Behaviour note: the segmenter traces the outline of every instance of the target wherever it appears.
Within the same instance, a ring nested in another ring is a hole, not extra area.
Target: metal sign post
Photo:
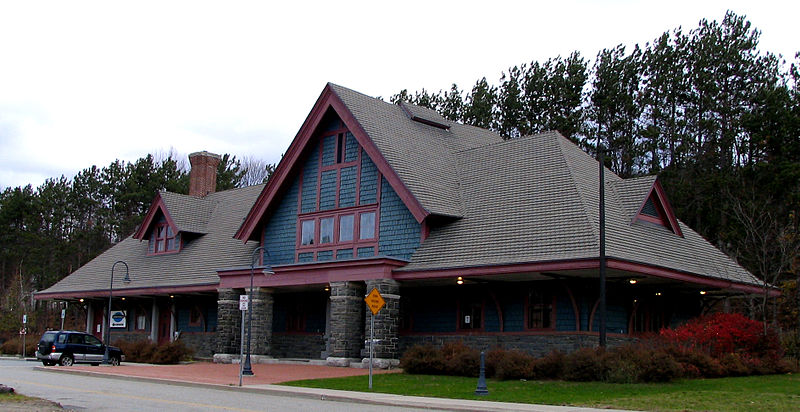
[[[27,315],[23,315],[23,325],[22,332],[23,338],[22,353],[22,357],[24,360],[26,353],[26,338],[27,332],[26,328],[27,320]]]
[[[240,295],[239,304],[239,308],[242,313],[241,316],[241,324],[240,343],[239,376],[239,385],[241,388],[243,378],[244,356],[244,342],[245,320],[244,312],[248,310],[249,302],[249,295]]]
[[[62,309],[61,312],[61,325],[60,330],[64,330],[64,323],[66,311],[66,309]]]
[[[365,297],[365,301],[372,313],[371,319],[370,338],[369,374],[369,389],[372,390],[373,363],[374,345],[374,322],[375,316],[385,304],[385,302],[377,288],[373,288],[373,290]]]

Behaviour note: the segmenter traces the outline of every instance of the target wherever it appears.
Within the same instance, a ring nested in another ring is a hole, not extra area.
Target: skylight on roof
[[[447,120],[434,110],[406,103],[401,101],[400,105],[408,116],[413,120],[427,125],[447,130],[450,128],[450,122]]]

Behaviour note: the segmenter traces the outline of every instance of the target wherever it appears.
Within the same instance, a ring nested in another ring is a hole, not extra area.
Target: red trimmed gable
[[[335,112],[355,138],[366,154],[370,157],[380,173],[400,197],[415,219],[420,223],[430,214],[413,195],[389,164],[364,129],[358,122],[350,110],[329,84],[324,89],[277,167],[275,172],[261,193],[234,237],[245,242],[249,240],[258,240],[261,232],[258,228],[265,224],[263,220],[267,211],[285,184],[289,183],[292,172],[299,163],[306,148],[329,110]]]
[[[154,199],[142,223],[132,237],[141,241],[145,240],[145,236],[152,228],[152,227],[158,223],[158,213],[161,212],[174,233],[178,233],[179,231],[177,226],[167,210],[162,197],[159,192]]]
[[[634,221],[645,221],[663,226],[680,237],[683,237],[678,221],[662,187],[659,181],[656,179],[653,184],[634,217]]]

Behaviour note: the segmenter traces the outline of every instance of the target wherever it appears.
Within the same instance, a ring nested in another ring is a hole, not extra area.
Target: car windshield
[[[54,341],[57,334],[58,333],[52,332],[47,332],[41,337],[41,341],[48,343],[52,343]]]

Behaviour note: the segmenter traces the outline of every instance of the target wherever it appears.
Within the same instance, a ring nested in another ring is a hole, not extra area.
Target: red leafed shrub
[[[776,358],[780,357],[780,344],[774,334],[764,336],[762,324],[739,314],[731,314],[720,313],[697,318],[675,329],[663,329],[659,335],[669,343],[680,347],[686,350],[702,351],[717,359],[727,354],[738,353],[744,353],[760,357],[766,356]]]

